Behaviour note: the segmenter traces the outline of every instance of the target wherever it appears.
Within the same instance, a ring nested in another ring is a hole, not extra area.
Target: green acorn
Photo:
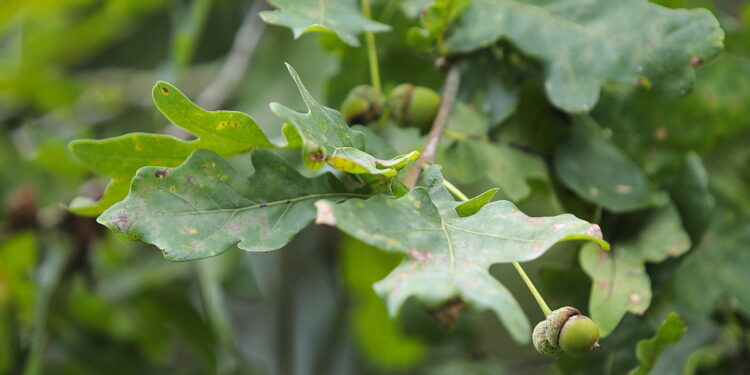
[[[367,124],[378,119],[382,114],[385,102],[383,96],[376,91],[372,86],[366,85],[360,85],[351,90],[344,101],[341,106],[341,111],[346,121],[350,126],[356,124]]]
[[[415,127],[419,128],[423,131],[428,131],[440,107],[441,98],[434,90],[424,87],[416,86],[409,84],[401,84],[392,90],[387,103],[390,111],[391,118],[398,124],[405,127]]]
[[[545,320],[539,323],[535,328],[533,334],[533,342],[536,349],[542,354],[552,356],[556,356],[566,353],[574,355],[582,355],[591,351],[594,347],[598,347],[599,332],[598,328],[592,320],[586,316],[581,314],[578,309],[571,307],[563,307],[548,314]]]

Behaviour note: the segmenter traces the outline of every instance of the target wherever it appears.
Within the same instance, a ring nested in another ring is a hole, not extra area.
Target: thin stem
[[[438,144],[447,125],[453,105],[456,99],[460,82],[460,68],[456,62],[451,67],[447,75],[439,109],[430,131],[428,135],[420,157],[410,171],[404,180],[405,185],[411,187],[415,184],[423,167],[434,162]]]
[[[458,198],[463,201],[467,201],[470,199],[454,185],[448,181],[444,179],[443,181],[443,185],[453,194]]]
[[[378,94],[382,94],[376,46],[374,34],[369,31],[365,33],[370,70],[371,82],[375,90]],[[370,0],[361,0],[361,5],[363,14],[366,18],[371,19]]]
[[[533,283],[518,262],[512,262],[513,266],[519,274],[530,291],[543,312],[545,316],[552,312],[546,303],[541,295],[538,291]],[[458,198],[463,201],[467,201],[470,199],[454,185],[448,181],[444,179],[443,184],[446,188]]]
[[[513,262],[513,265],[525,283],[527,287],[531,292],[543,312],[545,316],[551,313],[551,310],[546,303],[530,279],[521,266],[518,262]]]

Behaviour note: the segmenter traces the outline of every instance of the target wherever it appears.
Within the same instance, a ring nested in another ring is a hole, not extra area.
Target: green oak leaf
[[[658,328],[656,334],[652,338],[639,341],[636,348],[636,354],[640,362],[639,366],[631,371],[628,375],[646,375],[650,374],[657,359],[661,353],[666,347],[679,341],[682,336],[686,331],[686,327],[677,313],[672,312]]]
[[[503,143],[494,143],[487,140],[488,127],[490,123],[487,117],[473,107],[459,102],[455,108],[445,133],[446,138],[452,139],[441,151],[438,155],[438,160],[444,167],[444,172],[448,179],[464,185],[470,185],[482,182],[489,182],[490,186],[499,186],[501,194],[510,200],[517,202],[527,197],[532,192],[528,181],[534,179],[547,180],[547,169],[544,161],[540,158]]]
[[[617,147],[606,141],[591,119],[585,116],[574,123],[572,134],[558,145],[555,155],[554,165],[561,181],[578,195],[586,200],[615,212],[629,211],[657,204],[661,196],[655,192],[644,171]]]
[[[508,201],[498,201],[487,204],[472,216],[460,217],[455,209],[461,203],[453,201],[448,192],[439,184],[442,180],[437,165],[429,168],[421,185],[399,199],[381,195],[365,200],[352,200],[338,204],[324,200],[316,203],[319,209],[317,222],[331,225],[364,242],[387,251],[405,254],[407,259],[383,280],[375,284],[376,291],[386,300],[389,312],[394,316],[408,297],[413,296],[429,306],[434,307],[460,296],[472,309],[490,309],[495,312],[515,339],[520,342],[528,342],[530,335],[529,322],[518,304],[506,288],[488,272],[491,265],[497,263],[529,261],[542,255],[557,242],[571,240],[593,240],[605,248],[609,245],[602,240],[599,227],[567,214],[554,217],[535,218],[526,216]]]
[[[600,123],[612,129],[613,140],[647,170],[658,170],[659,155],[653,152],[664,150],[669,152],[694,150],[700,154],[704,154],[717,146],[723,139],[731,139],[749,128],[750,106],[740,105],[750,94],[750,81],[737,79],[739,77],[750,76],[750,58],[728,54],[723,54],[714,60],[696,70],[697,79],[693,93],[682,97],[668,97],[644,90],[634,93],[625,91],[621,92],[614,91],[609,95],[604,95],[592,114]]]
[[[631,86],[646,85],[676,93],[683,93],[690,89],[694,80],[693,67],[716,56],[723,47],[723,33],[716,18],[708,10],[673,10],[642,0],[573,0],[474,0],[463,12],[446,43],[447,49],[454,53],[464,53],[488,46],[502,38],[508,40],[525,53],[540,60],[545,68],[545,90],[553,104],[567,112],[584,112],[594,108],[603,84],[614,82]]]
[[[200,259],[220,254],[236,243],[240,249],[251,251],[271,251],[284,246],[298,232],[310,223],[315,217],[314,201],[322,198],[337,199],[361,195],[347,193],[340,183],[329,173],[310,179],[303,177],[292,167],[270,151],[261,149],[251,154],[255,172],[248,177],[241,175],[225,160],[211,151],[197,150],[178,168],[149,167],[141,168],[133,179],[129,196],[106,211],[96,220],[111,229],[120,240],[138,240],[156,245],[162,250],[166,259],[176,261]]]
[[[416,160],[419,156],[419,152],[414,151],[403,155],[399,155],[389,160],[381,160],[363,151],[367,145],[367,137],[363,132],[352,129],[348,126],[340,112],[322,105],[316,101],[305,87],[295,70],[287,63],[287,67],[299,90],[303,100],[308,109],[308,113],[300,113],[278,103],[271,103],[270,108],[279,117],[286,122],[285,131],[289,144],[289,134],[294,134],[301,144],[303,161],[310,168],[314,170],[321,168],[325,162],[337,169],[350,173],[383,175],[391,178],[411,160]]]
[[[705,231],[709,226],[715,206],[715,200],[709,189],[709,177],[700,157],[694,152],[690,152],[685,155],[683,165],[676,177],[668,186],[671,196],[681,214],[685,228],[690,235],[693,242],[698,243]]]
[[[724,202],[719,209],[699,245],[689,254],[675,271],[673,286],[677,303],[691,315],[698,318],[706,319],[728,299],[746,313],[750,315],[750,293],[748,293],[747,272],[750,267],[750,251],[747,251],[747,245],[750,241],[750,213],[739,211],[735,200]],[[727,197],[719,196],[722,200]]]
[[[98,215],[113,204],[123,199],[127,194],[131,179],[139,168],[146,166],[158,166],[173,167],[182,163],[195,149],[208,149],[227,156],[249,151],[257,147],[270,148],[275,147],[264,134],[255,121],[249,116],[241,112],[231,111],[206,111],[189,100],[183,93],[168,83],[159,81],[152,90],[153,100],[157,107],[171,122],[199,138],[188,142],[168,135],[134,133],[102,140],[76,140],[69,144],[70,151],[88,167],[99,173],[112,177],[101,199],[97,202],[84,198],[78,198],[71,202],[70,209],[77,214],[89,216]]]
[[[512,115],[518,105],[520,94],[518,84],[513,78],[516,73],[511,69],[498,69],[499,64],[507,64],[488,52],[483,53],[479,52],[465,57],[461,60],[464,65],[459,93],[459,99],[468,102],[477,102],[481,104],[481,108],[489,117],[489,124],[493,128]]]
[[[478,181],[486,180],[492,184],[500,187],[501,193],[510,200],[517,202],[527,197],[532,192],[528,181],[534,179],[544,180],[548,178],[546,165],[541,158],[504,144],[468,139],[464,140],[458,140],[441,154],[439,160],[444,163],[448,178],[462,184],[472,184]]]
[[[315,1],[303,0],[269,0],[274,5],[280,9],[260,13],[261,18],[267,23],[287,27],[291,29],[296,39],[305,33],[313,31],[333,32],[344,42],[353,46],[360,46],[357,35],[362,32],[381,32],[390,30],[390,26],[371,20],[363,16],[354,0],[319,0]]]
[[[584,270],[592,279],[592,290],[589,303],[591,317],[599,327],[601,336],[605,337],[616,327],[626,312],[642,315],[650,305],[652,296],[651,283],[645,267],[645,262],[660,262],[670,257],[676,257],[686,252],[690,247],[690,239],[683,227],[675,206],[671,204],[659,209],[646,219],[642,229],[634,238],[624,242],[613,244],[613,251],[606,253],[600,252],[595,246],[585,245],[580,254],[580,262]]]

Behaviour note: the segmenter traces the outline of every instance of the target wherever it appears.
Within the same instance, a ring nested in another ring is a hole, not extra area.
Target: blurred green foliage
[[[750,8],[746,1],[672,0],[654,2],[670,7],[706,7],[717,17],[726,34],[724,54],[697,67],[694,91],[683,96],[666,96],[647,87],[607,82],[596,106],[587,114],[570,115],[553,106],[544,91],[545,66],[519,44],[502,39],[462,57],[463,79],[458,104],[437,155],[445,174],[470,196],[500,186],[499,198],[511,200],[530,215],[551,215],[568,212],[601,225],[605,237],[624,253],[644,234],[657,243],[664,238],[640,230],[671,199],[692,245],[686,252],[665,250],[669,257],[637,257],[638,288],[647,288],[652,300],[639,310],[616,304],[612,333],[601,341],[602,348],[585,357],[542,358],[529,346],[517,346],[494,314],[463,311],[454,331],[444,332],[421,305],[409,300],[395,320],[371,287],[399,264],[400,259],[321,226],[310,227],[279,252],[248,254],[234,248],[221,256],[192,263],[167,263],[151,245],[119,242],[92,219],[74,216],[65,207],[77,196],[99,199],[108,181],[82,165],[66,147],[71,139],[112,137],[136,131],[186,136],[166,122],[150,101],[151,88],[158,79],[172,81],[194,100],[215,79],[232,50],[232,41],[248,13],[271,8],[244,0],[7,0],[0,2],[0,188],[4,208],[0,214],[0,374],[162,374],[457,374],[626,374],[641,364],[644,339],[661,337],[676,311],[688,329],[649,365],[652,374],[745,374],[750,368],[750,291],[747,287],[750,228]],[[253,30],[261,36],[246,70],[221,107],[249,112],[269,137],[281,136],[281,123],[266,105],[277,100],[297,110],[305,108],[282,62],[293,64],[313,96],[326,106],[336,108],[352,87],[369,82],[366,48],[345,43],[332,33],[306,34],[295,40],[288,30],[256,22]],[[428,1],[373,0],[373,19],[392,28],[376,35],[384,92],[403,82],[440,89],[444,74],[434,66],[440,35],[461,19],[463,1],[443,24],[434,22],[445,1],[419,17]],[[568,244],[527,265],[527,270],[551,305],[576,305],[588,314],[593,290],[602,290],[579,263],[579,246]],[[366,127],[402,153],[420,148],[424,138],[418,132],[383,121]],[[491,271],[515,296],[532,321],[543,319],[527,290],[510,268],[500,264]],[[621,204],[590,190],[618,189],[619,178],[638,183],[639,199]],[[246,154],[229,159],[238,172],[253,169]],[[297,152],[278,153],[306,174]],[[591,168],[580,175],[573,168]]]

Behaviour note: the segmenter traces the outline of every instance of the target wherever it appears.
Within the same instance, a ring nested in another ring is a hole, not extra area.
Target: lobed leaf
[[[335,168],[349,173],[383,175],[387,177],[393,177],[398,170],[404,168],[410,160],[416,160],[419,156],[419,152],[414,151],[407,154],[397,156],[390,160],[383,160],[376,158],[362,150],[366,149],[367,143],[367,137],[363,132],[350,128],[344,119],[340,112],[317,103],[302,82],[295,70],[287,63],[288,69],[299,90],[308,112],[303,114],[278,103],[271,103],[270,108],[280,118],[288,123],[286,134],[294,134],[301,144],[303,162],[311,169],[316,170],[321,168],[326,162]]]
[[[534,218],[524,215],[511,202],[499,201],[486,204],[473,215],[460,218],[455,208],[459,206],[441,186],[442,178],[437,167],[432,166],[420,186],[398,199],[385,196],[377,196],[367,200],[351,200],[337,205],[324,201],[318,204],[321,214],[326,216],[324,222],[335,226],[357,239],[384,250],[407,254],[405,261],[374,287],[386,301],[390,312],[394,316],[408,297],[414,296],[429,306],[435,306],[459,296],[475,309],[492,309],[517,341],[526,343],[530,336],[529,322],[518,304],[505,287],[489,274],[489,267],[496,263],[529,261],[542,255],[557,242],[571,240],[592,240],[604,247],[609,247],[601,238],[599,227],[567,214],[554,217]]]
[[[689,254],[675,271],[674,282],[675,299],[678,305],[686,309],[693,317],[708,318],[720,303],[728,299],[746,314],[750,313],[750,294],[748,294],[747,271],[750,267],[750,253],[747,249],[747,245],[750,241],[750,214],[739,210],[734,200],[730,207],[722,206],[704,235],[700,244]]]
[[[138,240],[156,245],[162,250],[166,259],[176,261],[199,259],[219,254],[236,244],[244,251],[270,251],[282,247],[315,218],[314,201],[322,198],[339,199],[360,195],[348,193],[330,173],[311,179],[301,176],[296,170],[270,151],[258,150],[251,156],[256,171],[248,177],[242,176],[225,160],[211,151],[197,150],[178,168],[145,167],[139,170],[132,183],[130,193],[126,199],[112,206],[96,220],[111,229],[120,240]]]
[[[723,33],[716,18],[707,10],[673,10],[642,0],[596,0],[592,1],[542,0],[474,0],[467,6],[446,43],[448,50],[454,53],[465,53],[494,44],[499,38],[507,39],[524,52],[540,60],[546,69],[545,90],[553,105],[569,112],[585,112],[591,110],[597,102],[601,88],[606,83],[614,82],[632,86],[648,84],[669,92],[683,93],[690,89],[694,80],[693,67],[716,56],[723,47]]]
[[[276,103],[271,103],[271,108],[283,119],[289,122],[281,128],[286,143],[273,144],[249,115],[235,111],[206,111],[192,102],[175,87],[165,82],[157,82],[153,89],[153,99],[159,109],[171,122],[198,137],[195,141],[186,141],[165,135],[137,133],[101,140],[77,140],[70,143],[69,147],[73,154],[91,169],[113,178],[98,203],[86,198],[76,198],[69,207],[76,214],[96,216],[127,195],[129,183],[139,168],[146,166],[174,167],[180,164],[196,149],[211,150],[225,157],[251,151],[257,148],[290,148],[301,147],[305,163],[312,169],[319,169],[325,161],[335,168],[351,173],[383,175],[390,178],[411,160],[415,160],[420,155],[416,151],[387,160],[377,159],[361,150],[365,148],[366,136],[360,132],[349,128],[338,111],[320,105],[311,96],[292,67],[287,66],[309,110],[308,114],[302,114]]]
[[[360,46],[357,35],[362,32],[381,32],[390,30],[390,26],[369,19],[363,16],[354,0],[320,0],[316,1],[300,0],[270,0],[271,3],[280,9],[270,11],[265,11],[260,13],[261,18],[267,23],[291,28],[295,39],[308,32],[316,31],[333,32],[344,42],[353,46]]]
[[[653,338],[642,340],[637,344],[636,351],[637,356],[640,362],[639,366],[631,371],[628,375],[646,375],[650,374],[657,359],[661,353],[666,347],[679,341],[686,331],[686,327],[677,313],[672,312],[660,326]]]
[[[194,150],[201,149],[211,150],[225,156],[246,152],[258,147],[270,148],[275,147],[264,134],[256,122],[249,116],[241,112],[231,111],[219,111],[207,112],[189,100],[183,93],[169,83],[158,81],[152,91],[153,100],[157,107],[171,122],[199,138],[195,140],[185,141],[166,135],[135,133],[102,140],[76,140],[69,144],[70,151],[88,167],[99,173],[112,177],[101,199],[95,202],[85,198],[78,198],[71,202],[70,209],[77,214],[89,216],[98,215],[113,204],[121,200],[127,195],[130,181],[138,169],[145,166],[156,166],[173,167],[182,163]]]
[[[627,311],[641,316],[650,305],[652,296],[651,283],[645,267],[645,262],[660,262],[670,257],[676,257],[686,252],[690,247],[690,239],[683,227],[678,213],[674,205],[670,204],[656,211],[645,222],[642,230],[633,240],[614,244],[612,252],[602,253],[595,246],[585,245],[580,254],[580,262],[582,267],[592,280],[589,308],[592,319],[597,323],[602,337],[607,336],[618,324]]]

